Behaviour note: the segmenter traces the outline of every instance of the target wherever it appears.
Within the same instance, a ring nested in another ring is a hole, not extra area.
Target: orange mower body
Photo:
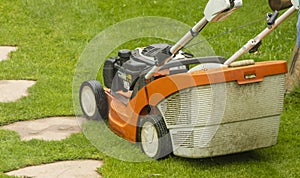
[[[266,62],[258,62],[253,65],[234,67],[228,67],[206,70],[205,69],[192,72],[187,72],[170,75],[168,68],[156,74],[154,78],[138,90],[132,98],[132,91],[122,92],[113,92],[105,86],[103,90],[107,98],[108,109],[107,116],[110,129],[118,135],[133,143],[142,143],[142,124],[144,119],[150,116],[159,117],[158,121],[161,122],[166,133],[157,138],[167,137],[160,149],[164,150],[156,154],[147,153],[147,148],[141,148],[149,156],[157,159],[165,156],[172,152],[176,155],[191,158],[199,158],[223,155],[251,150],[264,147],[268,147],[276,144],[279,126],[280,115],[282,110],[285,87],[285,74],[287,71],[286,61],[270,61]],[[167,146],[167,150],[163,149]]]

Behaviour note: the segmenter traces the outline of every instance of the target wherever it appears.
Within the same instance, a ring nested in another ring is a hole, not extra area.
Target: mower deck
[[[109,124],[112,130],[117,134],[132,142],[138,142],[139,122],[144,117],[146,108],[156,108],[159,113],[162,117],[170,133],[173,151],[175,155],[194,158],[207,157],[245,151],[263,147],[267,147],[275,144],[277,139],[280,115],[282,110],[284,93],[285,74],[287,70],[285,61],[272,61],[268,62],[259,62],[254,65],[234,68],[229,68],[217,69],[210,71],[199,71],[191,73],[185,73],[162,77],[152,82],[140,89],[136,96],[126,104],[111,94],[107,88],[106,92],[108,99],[110,108],[109,113]]]

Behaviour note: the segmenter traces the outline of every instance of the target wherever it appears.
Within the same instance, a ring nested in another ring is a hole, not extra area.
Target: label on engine
[[[129,82],[128,82],[124,80],[123,83],[125,89],[128,90],[130,89],[130,85]]]

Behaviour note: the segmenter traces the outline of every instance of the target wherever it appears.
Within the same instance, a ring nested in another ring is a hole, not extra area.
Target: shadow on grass
[[[152,160],[142,153],[138,145],[137,144],[133,144],[126,140],[118,136],[109,129],[107,123],[104,122],[106,121],[94,121],[88,120],[82,127],[83,133],[97,149],[108,156],[124,161],[133,162],[141,162],[150,161]]]
[[[250,162],[261,162],[267,161],[267,158],[263,155],[258,152],[259,151],[253,150],[255,151],[250,151],[246,152],[233,154],[221,156],[214,157],[208,158],[191,159],[189,158],[175,157],[173,158],[179,161],[186,162],[187,164],[191,164],[196,165],[198,164],[204,167],[209,166],[209,167],[213,166],[224,165],[246,164]]]
[[[144,155],[137,144],[130,143],[130,142],[118,136],[109,129],[107,124],[103,121],[87,121],[83,126],[82,130],[84,134],[97,149],[108,156],[124,161],[131,162],[139,162],[154,161],[145,155]],[[176,161],[185,162],[189,164],[200,164],[205,167],[208,166],[218,165],[235,164],[245,163],[249,162],[258,161],[264,161],[268,159],[263,155],[256,151],[242,152],[244,153],[232,154],[228,155],[209,158],[194,159],[188,158],[179,157],[171,155],[162,161],[167,161],[168,159]]]

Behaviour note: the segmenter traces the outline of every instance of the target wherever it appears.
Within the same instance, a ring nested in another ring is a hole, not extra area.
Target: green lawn
[[[22,120],[29,120],[53,116],[70,116],[74,115],[72,95],[72,86],[75,69],[81,55],[88,43],[99,33],[115,23],[131,18],[143,16],[158,16],[171,18],[193,26],[202,16],[206,0],[193,1],[189,0],[163,0],[138,1],[134,0],[101,0],[95,1],[81,0],[0,0],[0,45],[17,45],[19,49],[11,54],[11,60],[0,62],[0,80],[15,79],[25,79],[36,80],[37,84],[30,89],[30,96],[13,103],[0,103],[0,126]],[[238,154],[206,159],[186,159],[173,156],[163,160],[138,163],[122,161],[108,156],[96,149],[86,138],[83,134],[75,134],[66,140],[48,142],[35,140],[24,142],[20,140],[15,132],[0,130],[0,177],[7,171],[22,167],[61,160],[80,159],[103,159],[105,163],[99,171],[104,177],[147,177],[151,176],[172,177],[300,177],[300,89],[296,91],[286,96],[284,110],[282,116],[278,142],[276,146],[269,148]],[[264,40],[259,53],[243,55],[243,58],[250,58],[260,61],[279,59],[289,60],[296,38],[296,24],[297,18],[296,13]],[[245,1],[244,6],[229,17],[226,21],[215,23],[210,23],[201,34],[207,39],[226,32],[231,29],[264,17],[266,13],[270,11],[266,1],[259,1]],[[252,25],[229,34],[210,39],[209,42],[218,55],[229,57],[252,37],[266,27],[266,21],[260,21]],[[138,41],[132,41],[123,45],[133,48],[153,42],[159,42],[159,39],[142,39]],[[126,155],[126,149],[122,153]]]

